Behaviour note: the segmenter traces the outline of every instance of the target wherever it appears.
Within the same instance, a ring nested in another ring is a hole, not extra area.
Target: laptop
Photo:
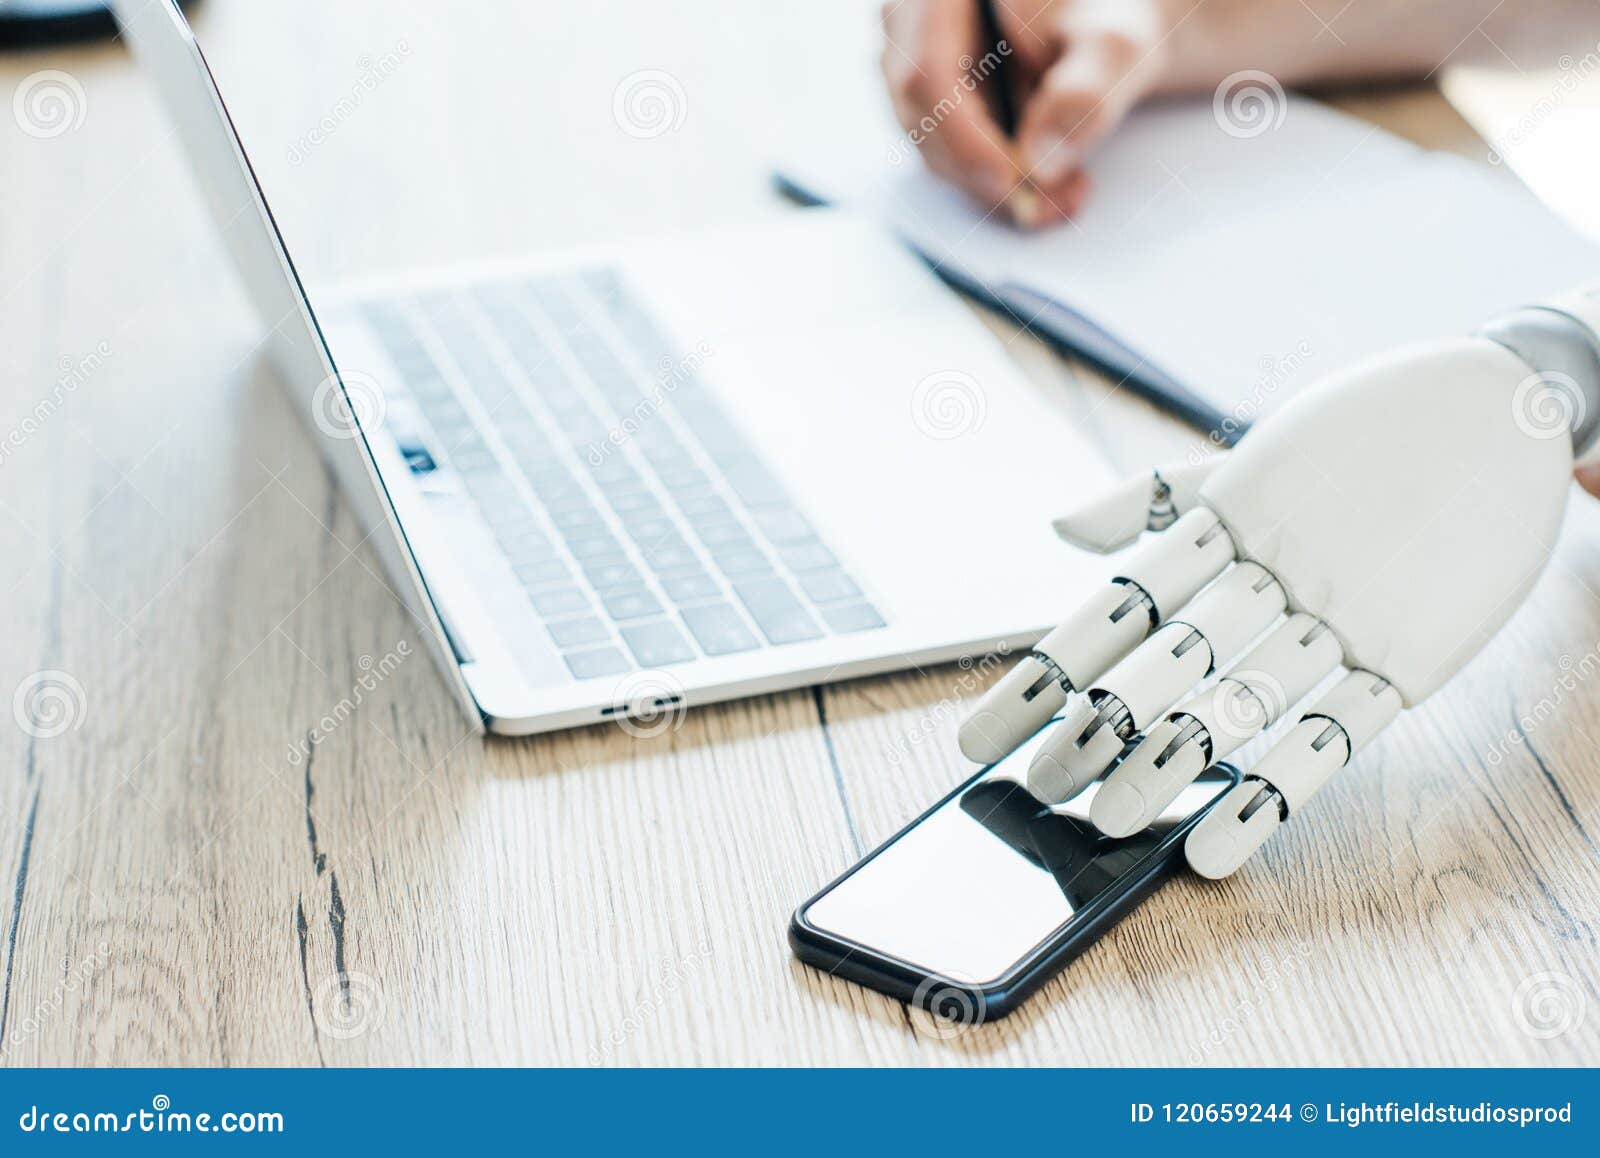
[[[1050,516],[1109,477],[1100,455],[1018,370],[998,342],[948,290],[878,226],[825,209],[606,249],[550,253],[310,290],[302,284],[211,73],[184,16],[170,0],[117,0],[118,21],[162,95],[215,222],[268,332],[265,349],[473,725],[512,735],[675,712],[687,706],[1027,647],[1102,577],[1100,565],[1067,549],[1050,533]]]

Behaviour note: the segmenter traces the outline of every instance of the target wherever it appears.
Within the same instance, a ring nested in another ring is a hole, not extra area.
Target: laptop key
[[[714,494],[702,494],[693,496],[676,495],[678,506],[693,523],[708,525],[733,521],[735,517],[731,508],[721,496]]]
[[[628,474],[596,479],[600,489],[615,503],[617,499],[627,496],[649,493],[649,486],[635,473],[629,470]]]
[[[582,560],[590,560],[604,556],[622,556],[621,546],[613,536],[606,532],[598,530],[586,530],[581,537],[575,536],[569,539],[569,548],[574,556]]]
[[[768,573],[772,568],[765,554],[755,547],[719,547],[713,550],[713,557],[722,571],[729,576]]]
[[[536,588],[561,583],[571,583],[571,574],[566,565],[557,558],[516,564],[513,569],[518,580],[525,588]]]
[[[591,505],[584,503],[583,505],[551,509],[551,520],[564,534],[572,535],[594,527],[604,527],[604,522],[599,512]]]
[[[760,646],[760,642],[745,624],[732,605],[724,603],[682,609],[681,615],[702,650],[709,656],[717,656],[753,650]]]
[[[631,665],[625,656],[615,646],[565,654],[563,658],[573,675],[580,680],[618,674],[630,670]]]
[[[635,444],[649,461],[659,470],[682,470],[693,469],[693,456],[668,434],[666,438],[657,436],[665,432],[663,427],[646,427],[635,436]]]
[[[875,608],[865,602],[849,605],[823,607],[820,612],[832,631],[842,634],[868,630],[885,626],[885,622]]]
[[[832,552],[818,542],[779,547],[779,555],[787,567],[796,573],[833,568],[838,564]]]
[[[639,491],[629,494],[618,494],[611,499],[612,508],[620,513],[632,511],[643,511],[647,510],[659,513],[662,509],[659,503],[652,493]]]
[[[574,485],[570,489],[564,486],[546,488],[537,492],[545,508],[552,512],[592,511],[594,509],[587,492]]]
[[[591,611],[590,603],[584,593],[576,587],[560,587],[545,590],[530,592],[529,599],[542,618],[550,618]]]
[[[664,576],[660,578],[661,586],[668,597],[678,604],[721,596],[721,588],[714,578],[699,570],[674,576]]]
[[[591,566],[586,563],[585,572],[593,586],[603,593],[607,591],[625,587],[636,588],[642,586],[643,581],[639,572],[628,563],[602,563]]]
[[[451,451],[450,462],[458,472],[463,474],[486,473],[494,472],[500,470],[498,458],[485,447],[464,448]]]
[[[474,476],[464,480],[467,491],[485,507],[485,517],[493,525],[510,524],[533,517],[530,508],[523,502],[515,485],[503,475]]]
[[[842,570],[827,570],[802,573],[799,577],[800,586],[808,598],[815,603],[829,603],[858,598],[861,594],[860,587]]]
[[[617,566],[632,566],[632,561],[619,551],[603,553],[580,559],[579,565],[587,575],[594,570],[602,567]]]
[[[663,572],[681,569],[697,564],[698,558],[688,545],[679,540],[678,542],[646,547],[643,552],[646,560],[652,568],[659,572]]]
[[[518,561],[542,559],[551,557],[554,552],[553,543],[539,530],[520,530],[499,534],[499,541],[505,553],[514,560]]]
[[[533,479],[531,485],[536,494],[549,506],[554,508],[566,503],[577,501],[587,502],[587,494],[583,487],[563,472],[558,476],[551,477],[547,476]]]
[[[656,542],[669,535],[676,534],[676,526],[670,519],[663,517],[658,511],[645,516],[637,517],[623,516],[623,523],[630,536],[640,544]]]
[[[657,474],[665,486],[675,493],[704,488],[710,485],[710,478],[701,470],[692,466],[671,466],[658,468]]]
[[[680,629],[669,620],[659,620],[621,628],[621,633],[639,666],[649,668],[687,661],[695,658],[694,650]]]
[[[598,463],[591,460],[590,467],[591,476],[602,484],[617,481],[636,481],[639,477],[636,471],[623,458],[609,459],[602,457]]]
[[[736,592],[768,640],[775,645],[820,638],[823,633],[809,613],[781,578],[770,577],[745,580],[734,584]]]
[[[814,539],[814,532],[808,521],[796,509],[784,507],[762,508],[755,512],[755,519],[759,527],[769,540],[779,544]]]
[[[630,588],[603,593],[601,597],[607,612],[612,618],[619,621],[642,618],[660,614],[663,610],[659,601],[645,588]]]
[[[722,544],[736,544],[742,546],[754,545],[744,527],[737,523],[727,523],[696,528],[699,538],[709,547],[714,548]]]
[[[556,645],[561,648],[572,648],[587,644],[603,643],[610,639],[610,631],[600,619],[590,616],[579,618],[552,622],[545,625]]]

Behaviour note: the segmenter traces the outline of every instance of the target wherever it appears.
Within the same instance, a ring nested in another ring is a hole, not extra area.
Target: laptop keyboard
[[[530,604],[575,679],[596,678],[879,628],[885,621],[700,379],[696,369],[714,350],[677,351],[613,271],[595,270],[369,304],[362,311],[403,377],[408,393],[433,435],[429,449],[407,457],[418,474],[438,469],[438,456],[456,472],[498,540]]]

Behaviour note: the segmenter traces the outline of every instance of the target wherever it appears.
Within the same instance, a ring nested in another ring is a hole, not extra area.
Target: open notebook
[[[1306,98],[1290,97],[1276,126],[1249,137],[1227,132],[1207,102],[1154,105],[1141,110],[1090,160],[1094,191],[1080,218],[1041,233],[1024,233],[982,210],[925,171],[910,145],[886,127],[882,135],[794,144],[779,166],[779,181],[798,196],[857,207],[885,219],[959,287],[1002,305],[1046,338],[1090,358],[1204,429],[1234,433],[1312,380],[1342,365],[1417,339],[1466,333],[1497,312],[1600,276],[1600,248],[1574,234],[1509,174],[1454,156],[1430,152]]]

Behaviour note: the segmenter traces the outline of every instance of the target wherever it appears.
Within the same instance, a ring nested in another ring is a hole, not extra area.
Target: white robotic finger
[[[1070,671],[1099,673],[1118,660],[1148,635],[1153,618],[1148,596],[1134,584],[1114,581],[1046,636],[982,696],[974,712],[960,727],[957,741],[964,755],[979,764],[990,764],[1003,758],[1053,717],[1062,707],[1075,687]]]
[[[1091,805],[1091,819],[1105,835],[1124,838],[1147,827],[1206,767],[1226,757],[1279,719],[1342,662],[1342,650],[1334,634],[1312,615],[1298,612],[1285,620],[1211,688],[1177,707],[1152,729],[1101,786]]]
[[[1260,847],[1294,811],[1305,804],[1326,781],[1400,712],[1401,695],[1389,682],[1369,671],[1353,671],[1312,707],[1289,733],[1276,743],[1242,782],[1228,791],[1192,830],[1185,843],[1186,858],[1198,874],[1218,880],[1232,873]]]
[[[1059,727],[1035,755],[1028,772],[1028,788],[1039,800],[1055,804],[1071,798],[1100,776],[1133,737],[1150,726],[1188,691],[1268,626],[1285,609],[1286,595],[1271,574],[1254,562],[1244,562],[1227,572],[1135,651],[1089,688],[1087,695],[1068,710]]]
[[[1063,539],[1087,550],[1103,554],[1118,550],[1134,541],[1142,531],[1164,531],[1196,505],[1200,486],[1224,459],[1220,453],[1197,464],[1185,464],[1162,467],[1149,476],[1136,477],[1055,520],[1052,526]]]
[[[981,697],[974,711],[959,729],[958,742],[963,754],[977,763],[990,764],[1004,757],[1045,724],[1062,708],[1071,692],[1088,686],[1148,636],[1164,615],[1183,605],[1234,559],[1233,543],[1212,512],[1197,507],[1163,532],[1145,542],[1129,556],[1119,575],[1075,614],[1044,637],[1026,657]]]

